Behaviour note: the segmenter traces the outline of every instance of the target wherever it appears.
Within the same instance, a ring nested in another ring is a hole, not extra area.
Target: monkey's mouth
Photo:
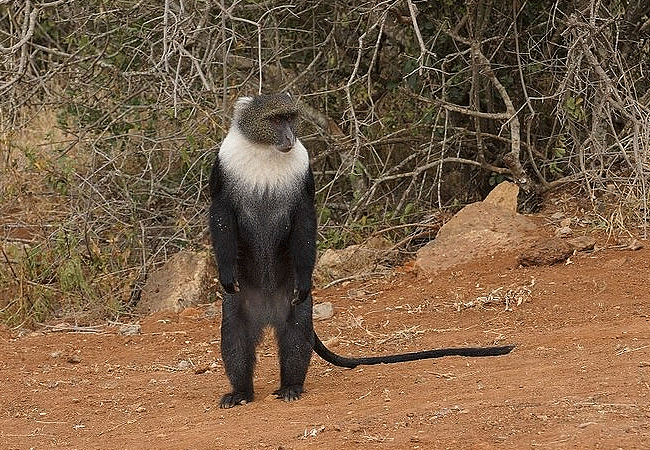
[[[293,147],[293,145],[284,145],[282,146],[276,146],[277,150],[283,153],[288,153]]]

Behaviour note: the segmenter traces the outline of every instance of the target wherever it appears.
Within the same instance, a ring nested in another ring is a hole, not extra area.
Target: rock
[[[477,202],[468,205],[463,208],[450,220],[441,227],[436,236],[436,240],[440,239],[445,240],[450,238],[474,233],[485,234],[494,234],[503,235],[498,239],[514,243],[521,237],[537,230],[537,226],[529,219],[509,209],[504,208],[492,202]]]
[[[334,310],[333,306],[331,302],[322,302],[324,303],[315,304],[313,307],[313,315],[312,313],[313,320],[325,320],[330,318],[334,315]]]
[[[382,262],[391,257],[394,252],[390,250],[392,246],[390,242],[384,239],[375,237],[370,239],[364,245],[352,245],[343,249],[327,249],[319,258],[314,271],[314,279],[316,284],[322,284],[339,279],[354,275],[379,271],[383,269]]]
[[[448,269],[467,262],[508,250],[515,250],[528,247],[537,237],[537,226],[529,219],[517,213],[511,209],[507,209],[492,202],[478,202],[466,206],[460,211],[440,229],[435,239],[427,244],[417,252],[415,265],[417,270],[428,276],[434,275],[437,271]]]
[[[203,365],[199,367],[198,367],[194,370],[194,374],[199,375],[208,372],[210,369],[208,365]]]
[[[207,253],[203,252],[198,253],[186,251],[180,251],[172,256],[163,267],[150,273],[141,294],[141,298],[138,308],[141,312],[148,313],[166,310],[178,312],[191,305],[199,303],[206,298],[210,284],[209,267],[209,257]]]
[[[555,231],[555,235],[559,237],[565,237],[570,236],[573,232],[571,228],[567,226],[562,226]]]
[[[594,249],[596,241],[593,237],[584,235],[585,236],[578,236],[573,238],[567,239],[567,243],[572,246],[574,250],[579,251],[585,251]]]
[[[573,254],[573,247],[565,241],[559,238],[551,238],[536,242],[528,249],[521,253],[517,258],[517,262],[523,266],[546,266],[556,264],[564,261]]]
[[[483,203],[489,203],[503,208],[512,212],[517,212],[517,200],[519,191],[519,187],[514,183],[507,181],[503,181],[494,188],[492,190],[483,201]]]

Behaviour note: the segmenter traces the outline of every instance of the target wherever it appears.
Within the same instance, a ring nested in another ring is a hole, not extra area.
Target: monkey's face
[[[296,103],[288,93],[263,95],[252,98],[248,97],[240,99],[236,106],[236,124],[241,131],[250,141],[271,146],[280,152],[287,153],[293,148],[296,142],[296,136],[295,131],[298,118],[298,109]]]
[[[277,150],[286,153],[292,149],[296,141],[295,132],[295,127],[296,117],[290,114],[284,114],[280,115],[276,115],[272,116],[268,119],[270,123],[270,129],[274,131],[274,144]]]

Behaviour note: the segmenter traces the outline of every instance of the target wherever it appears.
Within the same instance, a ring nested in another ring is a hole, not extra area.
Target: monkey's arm
[[[314,268],[316,257],[316,215],[314,203],[314,199],[315,193],[313,175],[310,169],[305,176],[305,188],[297,205],[297,210],[293,215],[292,225],[291,250],[292,264],[295,280],[295,292],[292,300],[292,304],[296,305],[305,301],[311,291],[312,281],[312,273]]]
[[[222,175],[219,165],[218,157],[213,166],[210,182],[210,188],[212,201],[209,214],[209,222],[212,243],[219,273],[219,279],[225,291],[231,294],[237,291],[236,269],[237,259],[237,246],[238,238],[236,221],[231,201],[224,190]]]

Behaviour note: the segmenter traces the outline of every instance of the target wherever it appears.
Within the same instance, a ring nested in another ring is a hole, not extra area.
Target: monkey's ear
[[[241,97],[239,98],[238,98],[234,106],[234,116],[238,116],[241,111],[254,100],[253,99],[252,97]]]

